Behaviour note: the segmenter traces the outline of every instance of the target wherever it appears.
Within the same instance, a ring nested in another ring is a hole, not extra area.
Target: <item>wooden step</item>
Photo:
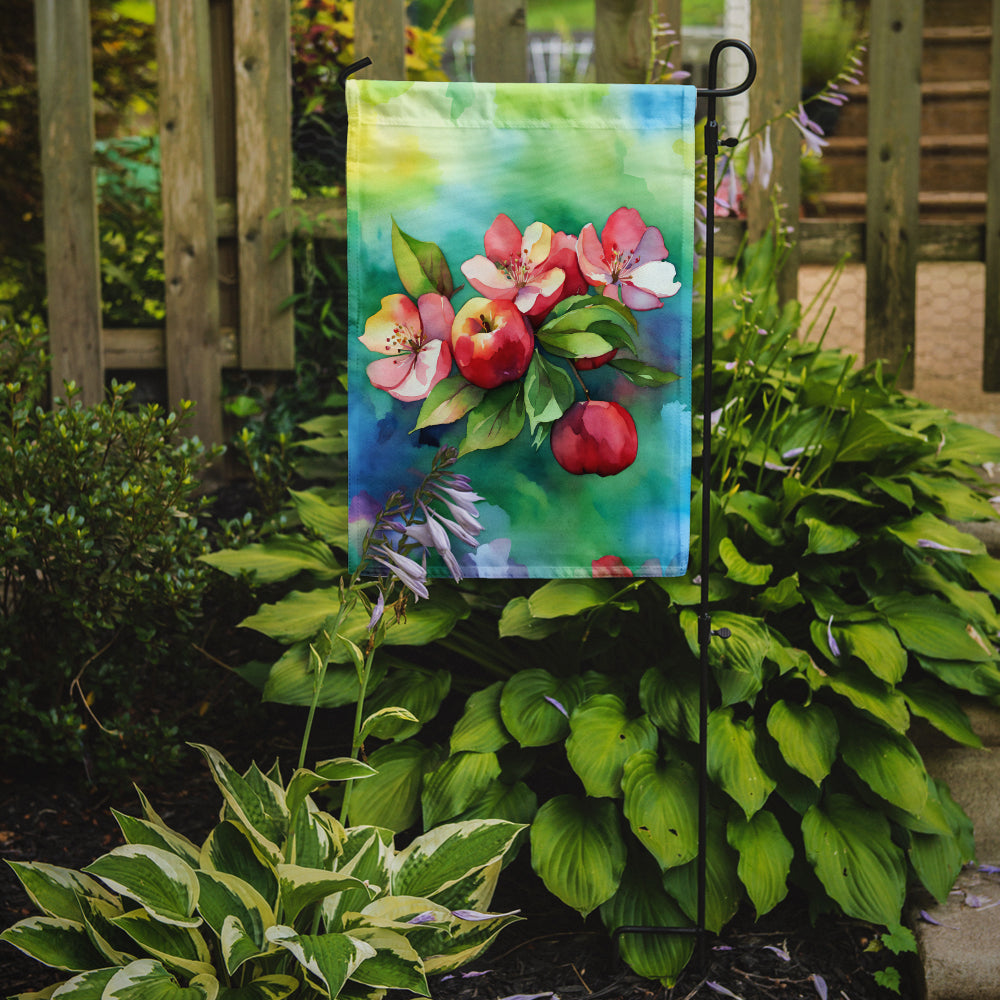
[[[925,27],[949,26],[959,21],[964,25],[989,25],[991,21],[991,0],[924,0],[924,13],[923,18]]]
[[[943,220],[982,223],[985,217],[986,201],[986,192],[919,192],[919,213],[922,220]],[[849,192],[831,192],[815,197],[824,217],[859,220],[864,220],[866,216],[867,196],[863,191]]]
[[[988,80],[990,76],[990,51],[992,32],[990,25],[976,25],[968,27],[951,26],[926,27],[923,34],[923,51],[921,65],[921,78],[926,83],[962,80]]]

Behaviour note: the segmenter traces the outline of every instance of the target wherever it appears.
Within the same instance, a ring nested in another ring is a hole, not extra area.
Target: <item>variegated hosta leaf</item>
[[[201,934],[194,929],[160,922],[152,917],[144,910],[138,909],[113,918],[112,923],[123,931],[148,953],[159,959],[168,967],[181,970],[188,975],[210,974],[214,971],[208,946]]]
[[[756,734],[752,717],[740,722],[734,719],[732,706],[713,710],[708,719],[707,771],[712,780],[739,804],[748,818],[761,808],[777,784],[760,766],[756,754]]]
[[[240,823],[225,821],[216,826],[202,846],[200,864],[201,870],[222,872],[234,876],[251,885],[273,908],[277,905],[278,891],[277,876],[273,866]]]
[[[787,879],[794,854],[794,849],[783,833],[775,816],[769,811],[761,810],[748,820],[740,815],[730,820],[727,830],[728,843],[740,853],[737,872],[759,917],[768,912],[788,894]]]
[[[276,925],[266,932],[269,941],[289,951],[311,978],[327,990],[330,996],[337,996],[347,980],[364,961],[375,956],[375,949],[365,942],[342,933],[331,933],[319,935],[298,935],[290,926]]]
[[[600,915],[607,930],[612,933],[620,927],[690,927],[692,923],[674,900],[664,891],[654,862],[638,856],[630,859],[617,892],[600,907]],[[619,936],[619,950],[622,957],[637,974],[671,986],[690,959],[694,946],[694,936],[690,934],[626,934]]]
[[[768,731],[778,744],[783,758],[792,767],[809,778],[818,786],[829,773],[835,760],[839,736],[839,730],[833,712],[826,706],[818,702],[802,705],[778,699],[772,706],[766,722]]]
[[[10,1000],[28,1000],[32,998],[39,1000],[44,997],[51,997],[57,1000],[101,1000],[106,986],[120,969],[119,965],[85,972],[73,977],[60,985],[54,991],[51,987],[42,993],[20,994]]]
[[[479,957],[490,945],[502,929],[522,918],[515,912],[500,914],[480,914],[474,919],[465,919],[460,915],[468,911],[452,911],[454,918],[450,933],[441,932],[441,939],[431,954],[424,955],[424,969],[427,974],[440,974],[458,969]]]
[[[305,907],[318,902],[333,894],[349,889],[360,889],[369,893],[371,898],[374,894],[360,879],[335,871],[326,871],[285,864],[279,864],[277,868],[279,879],[282,909],[285,919],[294,921]]]
[[[391,856],[393,852],[391,832],[372,827],[353,827],[348,830],[337,868],[343,875],[350,875],[360,880],[367,888],[348,889],[326,898],[322,902],[324,925],[327,930],[341,930],[343,915],[351,911],[358,912],[370,903],[371,892],[383,892],[387,890],[390,879]]]
[[[36,907],[46,915],[78,921],[83,917],[79,897],[86,896],[103,899],[113,904],[117,900],[96,879],[75,870],[38,862],[8,861],[9,865]]]
[[[350,804],[350,825],[379,826],[399,833],[416,823],[420,814],[420,796],[425,772],[435,767],[440,759],[437,752],[413,740],[382,746],[369,756],[369,763],[379,772],[372,778],[362,782],[352,788]]]
[[[624,813],[636,837],[656,860],[662,870],[687,863],[698,854],[698,823],[697,812],[698,790],[696,778],[689,764],[676,760],[661,761],[655,752],[650,750],[637,753],[625,762],[622,784],[624,795]]]
[[[496,754],[491,752],[461,752],[452,755],[435,770],[425,777],[421,799],[424,826],[429,828],[454,818],[478,799],[489,785],[499,777],[501,770]]]
[[[468,908],[486,912],[490,907],[498,882],[500,873],[508,857],[505,856],[486,866],[478,869],[439,892],[435,893],[434,900],[450,910]],[[523,827],[515,840],[525,831]]]
[[[219,982],[211,975],[196,976],[187,987],[180,986],[174,976],[158,962],[150,959],[141,959],[116,972],[105,988],[101,1000],[216,1000],[219,994]]]
[[[159,848],[175,854],[192,867],[197,867],[200,849],[186,837],[160,824],[146,820],[129,816],[113,809],[111,810],[127,842],[131,844],[142,844]]]
[[[266,949],[264,930],[276,922],[273,910],[264,898],[248,883],[226,873],[199,871],[198,876],[200,887],[199,912],[218,937],[222,939],[224,926],[228,919],[238,920],[243,936],[249,938],[257,953]],[[227,970],[231,975],[238,965],[229,965],[229,953],[227,949]]]
[[[893,843],[889,823],[881,813],[865,806],[848,795],[838,793],[828,796],[824,802],[810,808],[803,819],[802,827],[806,856],[830,897],[834,899],[848,916],[882,925],[892,925],[899,922],[905,891],[905,866],[901,849]]]
[[[581,780],[588,795],[595,797],[619,798],[622,793],[621,787],[623,768],[628,758],[638,751],[655,749],[658,741],[658,731],[648,715],[629,720],[625,710],[625,702],[613,695],[593,695],[576,708],[571,715],[570,724],[571,733],[566,742],[566,754],[571,767]]]
[[[842,757],[849,767],[877,794],[902,810],[917,815],[921,813],[927,800],[928,790],[927,774],[920,755],[907,737],[859,719],[853,719],[849,739],[844,740],[841,749]]]
[[[74,972],[101,967],[107,963],[94,947],[82,923],[62,918],[42,916],[33,916],[20,921],[0,933],[0,941],[5,941],[42,963],[55,968]]]
[[[452,754],[462,751],[495,752],[510,742],[511,738],[503,724],[500,708],[500,696],[504,685],[502,681],[498,681],[471,695],[466,702],[465,709],[462,716],[455,725],[451,736],[450,749]]]
[[[620,831],[617,806],[611,801],[562,795],[550,799],[541,806],[532,825],[530,836],[533,867],[553,894],[585,916],[614,894],[619,885],[626,861],[626,847]]]
[[[300,985],[300,980],[288,975],[273,974],[259,977],[244,985],[237,987],[225,987],[219,992],[218,1000],[283,1000],[293,995]]]
[[[286,859],[291,863],[311,868],[330,869],[336,866],[336,860],[340,852],[344,838],[344,829],[338,820],[314,806],[311,799],[307,799],[303,807],[299,808],[294,815],[288,843],[284,846]]]
[[[353,780],[372,777],[377,773],[375,768],[353,758],[337,758],[318,763],[313,770],[303,768],[297,769],[289,782],[285,795],[286,806],[289,814],[294,815],[306,798],[318,789],[333,781]]]
[[[199,891],[198,880],[192,867],[172,852],[142,844],[126,844],[113,850],[86,867],[85,871],[98,877],[113,891],[136,901],[154,918],[164,923],[185,927],[196,927],[202,921],[195,913]]]
[[[390,989],[404,989],[422,996],[430,996],[421,957],[403,935],[389,929],[370,926],[360,926],[350,932],[352,938],[366,942],[375,950],[375,955],[363,961],[351,975],[351,979],[367,986]]]
[[[242,776],[232,768],[219,752],[208,746],[195,744],[208,761],[212,774],[228,808],[247,829],[266,857],[274,864],[280,859],[279,845],[285,837],[289,818],[283,789],[258,771],[251,769],[247,776]]]
[[[579,677],[560,679],[543,669],[528,669],[517,673],[505,683],[500,700],[501,715],[504,726],[523,747],[548,745],[564,738],[569,730],[569,715],[584,696],[583,684]]]
[[[393,893],[433,898],[462,879],[501,860],[512,845],[522,826],[501,820],[481,820],[446,824],[417,837],[394,858],[391,884]]]
[[[133,940],[116,927],[113,921],[124,912],[120,902],[110,903],[103,899],[87,896],[80,899],[85,924],[92,942],[105,958],[105,964],[123,966],[140,957],[139,950]]]

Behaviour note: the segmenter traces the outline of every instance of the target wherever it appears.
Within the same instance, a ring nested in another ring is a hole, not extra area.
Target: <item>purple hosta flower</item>
[[[381,619],[385,608],[384,594],[379,589],[377,601],[373,609],[367,628],[369,632],[373,631],[376,627]]]
[[[450,541],[447,530],[427,513],[425,522],[417,522],[404,526],[400,526],[406,537],[421,546],[427,551],[432,549],[438,552],[453,578],[457,581],[462,580],[462,574],[457,561],[451,549]]]
[[[948,925],[942,923],[935,918],[926,910],[920,910],[919,913],[920,918],[925,922],[935,926],[943,927],[947,929],[957,930],[958,928]]]
[[[401,581],[415,596],[425,598],[429,597],[426,582],[427,577],[426,568],[407,556],[393,550],[385,544],[371,546],[370,552],[373,559]]]
[[[983,873],[990,874],[1000,874],[1000,866],[985,864],[983,865],[979,865],[977,870]]]
[[[765,945],[763,950],[768,950],[772,952],[785,962],[790,962],[790,954],[785,948],[772,945]]]
[[[917,547],[962,554],[972,555],[972,550],[950,546],[928,539],[921,538],[917,540]]]
[[[812,979],[814,987],[821,1000],[827,1000],[828,994],[828,988],[824,978],[817,974],[813,974],[810,978]]]
[[[769,189],[774,165],[774,156],[771,141],[771,126],[767,125],[762,136],[757,136],[757,141],[751,144],[747,168],[747,178],[748,184],[758,183],[763,190]]]
[[[822,156],[822,149],[829,143],[823,138],[824,132],[820,126],[809,118],[801,102],[798,107],[798,114],[790,113],[791,120],[801,134],[808,152],[817,156]]]
[[[440,978],[440,982],[445,982],[456,978],[467,979],[476,978],[491,974],[493,970],[484,970],[482,971],[470,971],[445,975]]]
[[[734,998],[734,1000],[743,1000],[740,996],[719,983],[712,981],[708,981],[704,984],[711,990],[724,996]]]
[[[841,650],[833,634],[832,629],[833,615],[831,614],[828,621],[827,634],[828,644],[830,651],[835,658],[839,658],[841,655]]]
[[[500,917],[516,916],[520,913],[519,909],[502,913],[489,913],[465,909],[451,910],[452,915],[462,920],[473,922],[487,921]]]
[[[435,913],[432,911],[424,911],[407,921],[408,924],[414,925],[418,925],[435,922],[437,918]]]
[[[545,695],[543,699],[552,705],[563,715],[568,718],[569,714],[566,709],[558,700],[551,696]]]
[[[727,157],[727,165],[723,173],[723,179],[715,194],[715,204],[717,212],[726,215],[738,215],[743,195],[732,157]]]

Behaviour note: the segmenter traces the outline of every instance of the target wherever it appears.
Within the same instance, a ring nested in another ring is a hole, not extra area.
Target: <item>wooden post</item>
[[[474,0],[475,52],[474,74],[476,81],[497,82],[524,82],[527,78],[527,62],[525,6],[524,0]]]
[[[983,365],[983,390],[990,392],[1000,391],[1000,0],[994,0],[992,12],[991,71],[989,122],[989,138],[985,259],[986,263],[986,287]]]
[[[94,149],[91,42],[89,0],[35,0],[41,151],[44,186],[44,221],[50,351],[52,356],[51,384],[53,395],[63,396],[63,381],[75,381],[80,388],[80,400],[87,405],[99,403],[105,394],[101,327],[100,275]]]
[[[366,56],[372,59],[372,65],[357,73],[356,76],[376,79],[401,80],[406,79],[405,58],[405,0],[362,0],[355,4],[355,57],[359,59]]]
[[[236,87],[237,209],[240,302],[239,343],[241,368],[250,369],[293,369],[295,364],[293,312],[282,305],[294,291],[289,218],[286,208],[290,205],[292,162],[291,148],[290,7],[286,0],[247,0],[234,4],[234,63]],[[275,249],[284,242],[284,248],[275,256]]]
[[[790,235],[793,242],[776,280],[780,301],[795,299],[798,295],[800,186],[801,133],[791,121],[778,117],[798,106],[801,98],[801,62],[802,6],[799,0],[763,0],[751,6],[751,38],[760,72],[749,92],[750,132],[754,132],[773,119],[778,118],[771,127],[774,166],[767,188],[762,187],[758,177],[746,195],[749,238],[755,240],[763,236],[775,219],[775,203],[778,207],[779,226],[793,230]],[[728,131],[734,133],[740,123],[732,122]]]
[[[916,270],[918,244],[922,29],[923,4],[907,0],[871,0],[870,19],[868,152],[867,158],[866,267],[867,272],[865,360],[885,359],[893,369],[900,368],[900,388],[912,388],[915,368]]]
[[[209,444],[223,441],[220,379],[218,265],[208,0],[159,0],[156,24],[159,83],[162,192],[164,223],[164,265],[166,280],[166,342],[168,397],[171,404],[185,398],[197,404],[191,431]]]
[[[594,57],[597,81],[604,83],[646,83],[650,72],[650,58],[654,45],[653,33],[655,24],[662,20],[668,21],[680,38],[680,0],[595,0],[595,48]],[[678,46],[673,59],[676,68],[680,68]]]

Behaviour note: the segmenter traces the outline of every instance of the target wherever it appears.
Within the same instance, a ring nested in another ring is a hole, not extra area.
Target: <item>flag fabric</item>
[[[447,566],[431,545],[424,555],[428,575],[482,577],[672,576],[686,573],[690,527],[692,278],[694,251],[695,89],[683,86],[438,83],[350,80],[347,84],[348,113],[349,393],[348,444],[351,566],[357,566],[366,532],[391,495],[417,487],[442,445],[458,449],[453,470],[476,497],[481,530],[475,538],[455,539]]]

